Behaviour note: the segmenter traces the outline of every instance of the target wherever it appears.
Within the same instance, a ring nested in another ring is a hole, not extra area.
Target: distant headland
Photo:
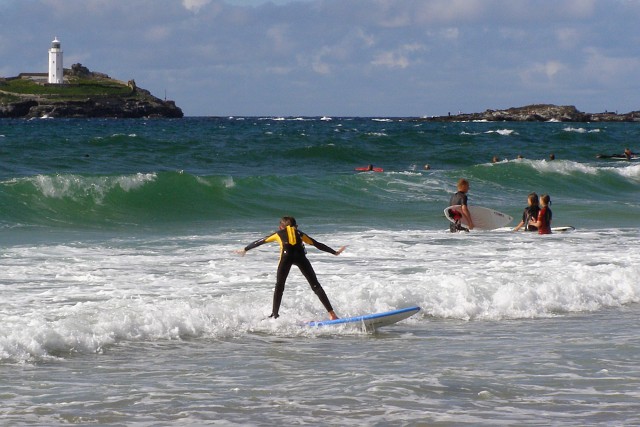
[[[183,112],[173,101],[160,99],[154,96],[147,90],[137,87],[134,80],[125,82],[114,79],[103,73],[93,72],[80,64],[75,64],[69,69],[64,69],[64,83],[48,83],[48,73],[23,73],[14,77],[0,77],[0,118],[39,118],[43,117],[62,118],[144,118],[148,117],[169,118],[183,118]]]
[[[479,122],[484,121],[491,122],[502,121],[525,122],[614,122],[640,122],[640,111],[636,111],[622,114],[612,112],[594,113],[587,113],[577,110],[575,106],[560,106],[549,104],[536,104],[520,107],[516,107],[503,110],[487,110],[481,113],[466,113],[450,114],[443,116],[424,117],[418,120],[424,121],[445,122],[470,122],[474,121]]]

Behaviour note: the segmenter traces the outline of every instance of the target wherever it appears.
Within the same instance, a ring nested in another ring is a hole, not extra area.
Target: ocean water
[[[633,123],[430,123],[410,119],[233,117],[169,120],[1,120],[0,129],[0,424],[5,425],[388,425],[640,425],[640,161],[600,161],[595,155],[640,150],[640,126]],[[268,320],[278,257],[277,245],[265,245],[240,258],[234,251],[275,230],[282,215],[295,215],[302,230],[332,247],[349,246],[338,258],[308,247],[308,255],[339,317],[420,305],[420,314],[374,333],[344,327],[312,329],[301,326],[303,321],[327,318],[321,305],[296,268],[291,271],[278,320]],[[519,220],[529,191],[551,194],[554,226],[573,225],[576,231],[543,236],[499,230],[450,234],[443,212],[460,176],[472,182],[468,203],[495,208]],[[382,173],[356,173],[353,168],[370,164],[384,168]]]

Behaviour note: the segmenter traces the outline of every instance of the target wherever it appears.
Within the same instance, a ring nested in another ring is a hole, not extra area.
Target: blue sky
[[[47,70],[47,51],[54,36],[61,40],[66,68],[77,62],[121,80],[131,79],[157,96],[173,99],[188,116],[268,116],[419,116],[480,111],[542,103],[573,105],[585,112],[640,111],[640,0],[185,0],[0,0],[0,77]]]

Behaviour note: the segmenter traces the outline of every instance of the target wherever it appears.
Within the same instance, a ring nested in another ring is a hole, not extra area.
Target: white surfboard
[[[571,226],[561,226],[557,227],[551,227],[551,231],[554,232],[568,232],[575,231],[575,227]]]
[[[372,331],[380,327],[391,325],[407,318],[415,314],[421,310],[421,308],[416,306],[384,312],[351,317],[341,318],[334,320],[314,321],[306,323],[304,325],[314,327],[327,326],[344,325],[349,324],[361,327],[367,331]]]
[[[553,233],[560,233],[571,232],[576,230],[575,227],[571,226],[559,226],[557,227],[551,227],[552,234]],[[500,231],[509,232],[513,230],[513,227],[502,227],[498,229],[495,231]],[[523,226],[519,231],[521,232],[526,231]],[[533,231],[530,233],[537,234],[537,231]]]
[[[513,217],[498,211],[488,208],[472,205],[468,205],[472,220],[474,224],[474,229],[483,230],[493,230],[504,226],[510,223],[513,219]],[[447,207],[444,211],[445,215],[448,220],[453,223],[456,221],[451,217],[450,209],[460,210],[462,205],[454,205]],[[463,217],[461,224],[465,227],[469,227]]]
[[[595,158],[601,159],[620,160],[625,161],[629,161],[640,160],[640,156],[633,154],[628,158],[623,154],[618,154],[608,155],[598,154]]]

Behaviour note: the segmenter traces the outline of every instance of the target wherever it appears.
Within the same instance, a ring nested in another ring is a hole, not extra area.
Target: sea
[[[640,426],[640,161],[609,161],[595,156],[640,150],[640,123],[592,123],[438,122],[401,118],[281,117],[190,117],[182,119],[0,119],[0,425],[201,426],[536,426]],[[356,327],[307,327],[306,321],[327,319],[327,313],[295,266],[289,277],[278,319],[269,319],[279,253],[278,244],[263,245],[241,256],[235,251],[275,231],[282,216],[295,216],[301,230],[333,248],[348,247],[337,257],[307,246],[308,256],[337,314],[342,318],[420,305],[419,314],[371,333]],[[554,227],[571,226],[576,230],[543,235],[507,229],[450,233],[443,213],[460,177],[470,181],[469,204],[488,207],[512,216],[511,228],[520,220],[529,193],[550,194]],[[370,163],[384,172],[356,172]]]

